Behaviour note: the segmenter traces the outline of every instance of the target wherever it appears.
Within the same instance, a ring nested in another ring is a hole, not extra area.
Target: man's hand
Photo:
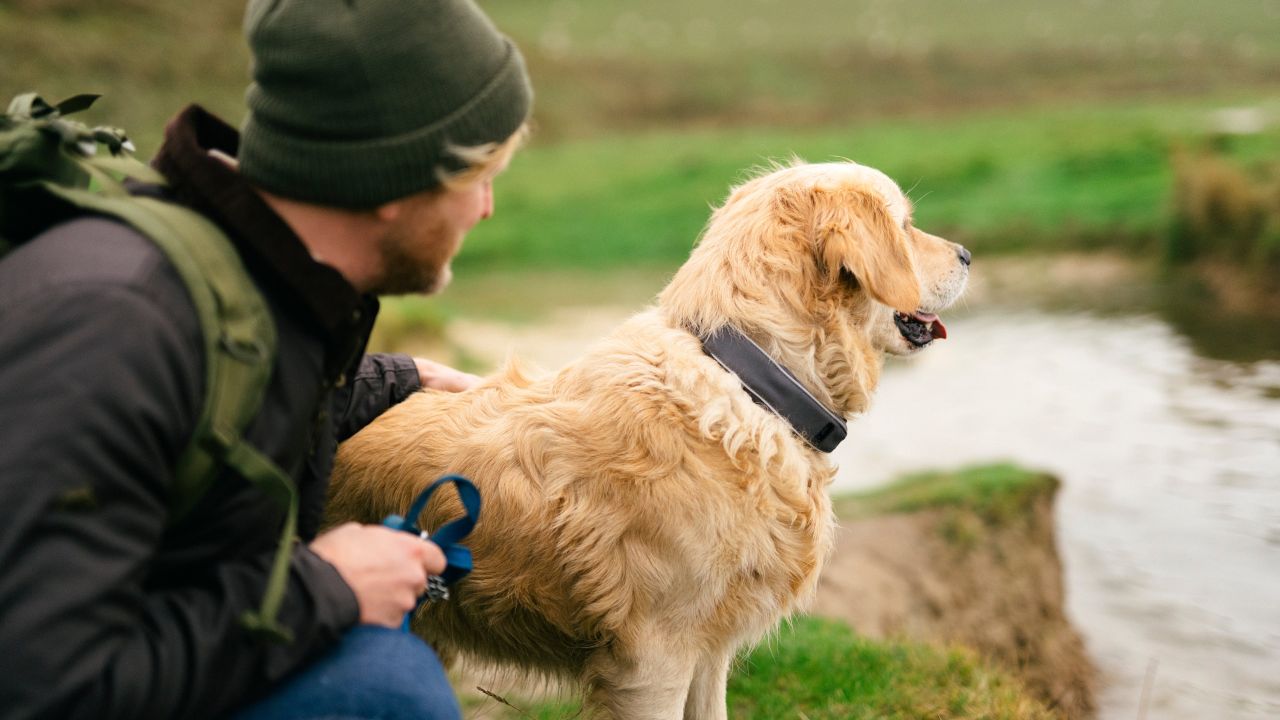
[[[480,377],[473,374],[463,372],[434,361],[423,358],[413,357],[414,362],[417,367],[421,384],[425,388],[450,392],[460,392],[466,390],[481,381]]]
[[[334,566],[354,592],[360,608],[360,622],[394,628],[400,627],[405,613],[412,610],[427,584],[427,575],[439,575],[446,568],[446,560],[438,546],[413,535],[382,526],[347,523],[317,537],[309,546],[314,553]]]

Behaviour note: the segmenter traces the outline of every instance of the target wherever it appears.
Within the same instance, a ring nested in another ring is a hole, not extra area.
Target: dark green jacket
[[[296,637],[290,644],[264,642],[243,631],[237,619],[261,601],[284,510],[238,477],[221,478],[182,523],[170,528],[165,515],[175,459],[190,440],[204,392],[204,358],[195,311],[175,270],[153,244],[126,226],[104,219],[83,219],[57,226],[0,261],[0,717],[193,718],[221,715],[268,690],[300,665],[326,651],[359,617],[354,595],[332,566],[298,544],[280,620]],[[235,155],[236,131],[194,106],[172,121],[154,165],[172,184],[164,195],[210,216],[233,240],[272,309],[280,338],[274,376],[246,437],[294,477],[301,495],[300,534],[305,541],[317,532],[336,444],[419,386],[415,368],[406,356],[362,355],[377,308],[375,299],[360,296],[334,269],[314,261],[293,233],[234,172],[207,153],[213,147]]]

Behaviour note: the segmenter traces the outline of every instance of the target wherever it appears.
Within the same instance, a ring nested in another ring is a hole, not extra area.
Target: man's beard
[[[413,245],[411,239],[397,229],[389,232],[379,240],[379,253],[382,265],[382,275],[372,285],[370,292],[380,295],[417,294],[432,294],[440,291],[450,282],[452,275],[449,259],[445,258],[442,264],[416,256],[410,250]]]

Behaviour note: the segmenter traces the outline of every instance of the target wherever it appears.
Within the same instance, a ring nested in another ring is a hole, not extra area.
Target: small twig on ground
[[[476,689],[485,695],[514,710],[519,714],[521,718],[529,718],[532,720],[532,716],[520,708],[516,706],[501,696],[489,690],[477,685]]]

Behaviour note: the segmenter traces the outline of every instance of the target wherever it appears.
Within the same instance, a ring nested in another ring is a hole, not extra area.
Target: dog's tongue
[[[934,339],[944,339],[948,336],[945,326],[941,321],[936,314],[918,312],[913,314],[913,317],[923,323],[929,325],[931,334]]]

